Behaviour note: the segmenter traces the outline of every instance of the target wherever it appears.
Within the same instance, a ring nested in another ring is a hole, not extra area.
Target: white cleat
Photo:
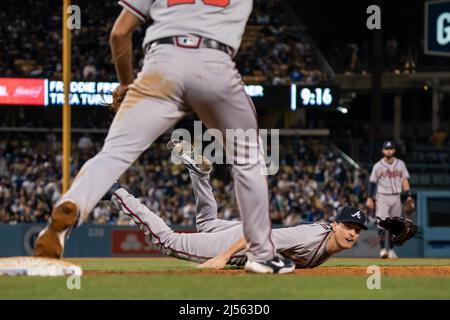
[[[195,154],[193,147],[188,143],[182,140],[172,140],[168,142],[167,146],[170,151],[172,156],[176,159],[180,160],[186,167],[201,176],[207,176],[212,170],[212,164],[207,158],[200,155]]]
[[[388,250],[384,248],[380,251],[379,257],[380,256],[381,259],[385,259],[388,258],[389,254]]]
[[[394,250],[392,249],[390,249],[388,253],[388,258],[391,259],[397,259],[398,257]]]

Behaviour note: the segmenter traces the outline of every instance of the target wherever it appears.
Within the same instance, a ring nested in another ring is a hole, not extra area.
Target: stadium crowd
[[[248,83],[252,82],[274,84],[296,83],[303,84],[315,84],[326,79],[326,75],[319,68],[309,43],[299,30],[294,30],[281,15],[282,9],[277,1],[256,0],[241,49],[235,59],[238,68]],[[62,75],[61,49],[62,45],[61,24],[61,3],[41,2],[39,6],[34,5],[32,0],[19,1],[6,0],[1,2],[5,10],[0,10],[0,34],[3,49],[0,53],[0,77],[37,77],[55,79],[60,79]],[[79,0],[71,3],[80,7],[81,15],[81,29],[73,29],[71,59],[73,79],[81,81],[117,81],[111,58],[109,43],[109,34],[113,24],[121,9],[116,0],[100,1]],[[133,36],[134,71],[136,75],[142,66],[144,53],[141,44],[145,33],[146,25],[140,25]]]
[[[348,41],[344,46],[336,43],[334,48],[325,53],[328,61],[333,69],[336,73],[356,74],[363,73],[370,73],[372,60],[372,51],[371,44],[366,39],[362,41]],[[421,54],[420,47],[414,43],[407,42],[401,43],[396,38],[391,36],[385,41],[385,45],[383,58],[384,64],[384,71],[398,73],[415,73],[418,66],[424,64],[423,57]]]
[[[270,210],[273,223],[287,225],[308,222],[332,220],[338,207],[345,205],[362,206],[366,195],[367,176],[365,172],[358,172],[344,163],[327,144],[314,140],[296,138],[283,148],[280,157],[280,171],[275,175],[269,176]],[[60,145],[54,134],[48,134],[44,143],[28,140],[3,140],[0,144],[0,221],[7,224],[46,222],[50,216],[52,206],[61,195],[61,162]],[[164,142],[154,144],[121,178],[121,184],[138,197],[150,208],[157,213],[169,224],[190,225],[194,224],[195,204],[188,173],[182,166],[173,164]],[[216,198],[220,218],[232,220],[240,218],[234,197],[232,181],[227,167],[218,165],[212,175],[211,180]],[[102,143],[88,136],[83,136],[74,144],[72,152],[71,172],[72,178],[85,161],[98,151]],[[109,224],[131,224],[129,219],[117,213],[107,201],[101,201],[94,209],[90,219],[92,223]]]

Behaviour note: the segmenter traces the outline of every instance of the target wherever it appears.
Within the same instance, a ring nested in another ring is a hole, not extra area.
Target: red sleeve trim
[[[129,3],[125,0],[121,0],[120,2],[119,0],[119,5],[120,5],[127,9],[134,14],[140,19],[144,21],[144,22],[148,20],[147,16],[141,11]]]

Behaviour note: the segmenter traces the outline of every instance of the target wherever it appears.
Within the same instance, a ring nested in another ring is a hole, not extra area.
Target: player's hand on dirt
[[[369,209],[373,209],[375,206],[374,202],[372,198],[368,198],[366,204],[368,208]]]
[[[205,262],[199,265],[198,268],[211,269],[217,269],[215,270],[223,269],[227,263],[228,261],[229,260],[225,257],[218,256],[208,260]]]

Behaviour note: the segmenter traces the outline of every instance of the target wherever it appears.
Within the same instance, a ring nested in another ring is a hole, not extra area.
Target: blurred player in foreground
[[[112,188],[111,201],[122,213],[132,218],[144,233],[149,236],[154,244],[158,245],[164,254],[199,263],[203,263],[200,267],[219,269],[223,268],[226,264],[237,265],[244,265],[247,259],[246,254],[247,244],[244,237],[241,221],[230,221],[217,219],[217,206],[209,180],[209,173],[212,168],[211,163],[205,158],[199,155],[195,157],[192,152],[184,152],[172,151],[172,154],[181,159],[189,171],[196,203],[196,228],[199,233],[177,233],[167,226],[164,221],[132,195],[118,185]],[[338,214],[332,223],[321,222],[277,229],[273,229],[273,237],[276,250],[281,256],[294,260],[296,268],[310,268],[315,267],[323,263],[333,255],[345,249],[350,249],[359,238],[361,230],[367,230],[365,223],[365,214],[357,208],[345,207]],[[266,273],[285,273],[293,271],[280,263],[278,267]],[[175,143],[171,142],[168,148],[173,149]]]

